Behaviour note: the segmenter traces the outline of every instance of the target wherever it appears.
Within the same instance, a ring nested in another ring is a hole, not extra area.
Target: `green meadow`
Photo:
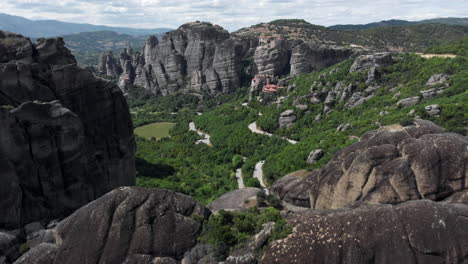
[[[169,136],[169,130],[175,126],[175,123],[163,122],[157,122],[159,123],[154,123],[138,127],[135,130],[135,134],[141,137],[148,139],[155,138],[158,140],[161,138]]]

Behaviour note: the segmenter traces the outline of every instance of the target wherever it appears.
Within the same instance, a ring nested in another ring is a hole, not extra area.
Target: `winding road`
[[[267,195],[269,194],[268,188],[267,187],[264,181],[263,176],[263,166],[265,162],[266,161],[258,161],[260,162],[256,163],[255,168],[253,173],[253,177],[257,179],[259,181],[260,185]]]
[[[238,185],[238,189],[246,188],[245,187],[245,186],[242,174],[242,169],[240,168],[236,170],[236,178]]]
[[[270,133],[269,133],[258,128],[256,122],[254,122],[248,125],[249,130],[250,130],[254,133],[265,135],[271,137],[274,135]],[[285,140],[286,140],[291,144],[296,144],[299,142],[294,140],[292,140],[284,137],[280,137]]]
[[[196,130],[196,126],[194,122],[190,122],[189,125],[189,130],[191,131],[195,131],[198,135],[202,137],[203,138],[199,140],[194,144],[205,144],[211,146],[210,135],[207,134],[197,129]]]

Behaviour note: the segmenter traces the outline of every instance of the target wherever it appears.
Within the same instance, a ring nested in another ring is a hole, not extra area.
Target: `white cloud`
[[[170,27],[175,28],[186,22],[196,20],[209,21],[223,26],[229,30],[235,30],[249,25],[281,18],[301,18],[315,24],[326,25],[356,23],[366,23],[389,19],[396,19],[417,20],[429,18],[454,16],[461,17],[468,17],[468,5],[465,0],[321,0],[261,0],[254,2],[250,0],[119,0],[107,1],[103,0],[0,0],[0,12],[12,14],[34,19],[54,19],[71,22],[89,23],[116,26],[153,28],[158,27]]]

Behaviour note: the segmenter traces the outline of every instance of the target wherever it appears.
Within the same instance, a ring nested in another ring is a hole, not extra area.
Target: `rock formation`
[[[325,68],[329,67],[354,55],[354,51],[350,49],[340,47],[326,46],[321,46],[317,47],[311,46],[306,43],[298,45],[292,49],[292,53],[290,61],[290,74],[293,76],[304,73],[321,70]]]
[[[50,239],[41,239],[37,245],[31,245],[29,251],[14,262],[16,264],[27,264],[36,263],[40,264],[85,263],[178,263],[189,250],[195,246],[203,222],[210,215],[210,211],[190,197],[170,191],[159,189],[148,189],[136,187],[120,187],[81,208],[65,219],[52,229],[40,230],[34,233],[40,233],[51,232],[55,235]]]
[[[100,72],[108,77],[112,78],[116,78],[120,76],[121,73],[122,75],[122,69],[121,64],[119,64],[113,55],[112,51],[110,51],[102,54],[99,58],[98,65],[98,69]]]
[[[95,77],[89,72],[76,66],[75,59],[65,47],[62,38],[41,40],[35,45],[29,39],[10,33],[0,32],[0,118],[2,125],[0,129],[0,177],[4,183],[0,188],[0,228],[17,228],[34,221],[51,219],[68,215],[78,208],[119,186],[135,184],[134,158],[135,148],[133,129],[127,104],[119,88],[111,83]]]
[[[129,77],[133,84],[141,86],[157,95],[165,95],[177,93],[193,93],[201,95],[213,95],[230,92],[240,87],[242,71],[242,60],[253,54],[250,41],[231,37],[227,31],[218,26],[200,22],[194,22],[183,25],[176,30],[166,34],[160,41],[154,36],[149,38],[144,48],[141,58],[133,58],[133,63],[126,65],[124,69],[128,68],[135,73],[135,78]]]
[[[294,110],[287,110],[283,112],[280,115],[278,122],[280,128],[291,128],[296,120],[297,119],[296,114]]]
[[[360,141],[338,152],[326,166],[304,178],[300,177],[285,177],[275,182],[270,190],[279,198],[294,205],[319,209],[347,207],[357,203],[384,204],[392,204],[419,199],[441,200],[456,192],[468,188],[466,184],[468,175],[468,139],[460,135],[452,133],[447,133],[441,128],[429,121],[417,120],[414,125],[403,127],[399,125],[384,127],[378,130],[369,132],[362,136]]]
[[[232,191],[225,194],[221,196],[206,206],[214,213],[218,212],[220,210],[233,211],[237,211],[244,210],[253,206],[257,205],[257,193],[262,192],[259,188],[247,187],[248,188],[243,188]]]
[[[231,34],[219,26],[203,22],[191,22],[183,25],[176,30],[166,33],[160,40],[154,36],[149,38],[141,53],[125,50],[121,53],[120,61],[115,59],[112,54],[104,53],[98,65],[101,73],[111,77],[115,77],[114,72],[121,72],[119,86],[125,91],[133,85],[141,86],[156,95],[166,95],[180,93],[189,93],[200,96],[214,96],[219,94],[232,92],[249,82],[255,74],[270,74],[275,76],[292,75],[319,70],[346,59],[356,53],[353,49],[326,45],[314,45],[297,40],[273,39],[269,37],[247,36],[235,33]]]
[[[139,256],[147,256],[151,259],[158,258],[171,258],[175,260],[181,260],[185,252],[189,250],[196,244],[202,225],[197,218],[202,221],[210,215],[209,210],[190,197],[170,191],[159,189],[149,189],[134,187],[121,187],[107,194],[95,201],[78,210],[59,224],[56,229],[57,245],[57,253],[53,263],[123,263]]]
[[[468,222],[466,218],[468,214],[468,205],[464,204],[438,203],[426,200],[407,202],[396,206],[392,205],[378,205],[361,207],[356,209],[326,210],[309,210],[292,214],[288,217],[288,221],[293,227],[293,233],[285,239],[274,242],[265,252],[259,263],[263,264],[286,263],[369,263],[464,263],[468,254]]]
[[[322,149],[319,149],[311,151],[305,163],[312,164],[316,162],[321,159],[324,155],[324,153]]]

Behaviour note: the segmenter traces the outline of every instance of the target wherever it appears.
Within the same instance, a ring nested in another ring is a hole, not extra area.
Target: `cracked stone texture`
[[[148,255],[151,259],[158,258],[170,258],[181,260],[184,254],[194,246],[202,227],[201,220],[208,218],[210,211],[190,197],[185,195],[162,189],[148,189],[136,187],[121,187],[86,205],[61,222],[57,227],[57,253],[54,264],[107,263],[133,263],[147,263],[129,261],[139,255]]]
[[[382,263],[466,263],[468,254],[468,204],[438,203],[427,200],[420,200],[406,202],[399,205],[377,205],[360,207],[356,209],[318,210],[309,210],[295,213],[288,215],[288,222],[293,226],[293,232],[286,239],[275,241],[266,250],[259,264],[290,263]]]
[[[14,34],[0,31],[0,123],[0,178],[2,182],[0,188],[0,228],[14,229],[32,222],[54,219],[68,215],[78,208],[117,187],[135,184],[135,173],[134,162],[135,144],[132,125],[127,104],[119,88],[110,82],[95,77],[88,71],[77,67],[75,59],[65,47],[62,38],[42,40],[34,44],[27,38]]]
[[[403,127],[399,125],[387,126],[375,131],[371,131],[362,136],[360,141],[339,151],[325,167],[312,173],[305,178],[286,176],[274,183],[270,189],[280,199],[297,206],[308,207],[319,209],[338,208],[351,206],[356,203],[385,204],[394,204],[419,199],[441,200],[458,191],[468,189],[468,139],[458,134],[445,132],[442,128],[429,121],[417,120],[414,125]]]

